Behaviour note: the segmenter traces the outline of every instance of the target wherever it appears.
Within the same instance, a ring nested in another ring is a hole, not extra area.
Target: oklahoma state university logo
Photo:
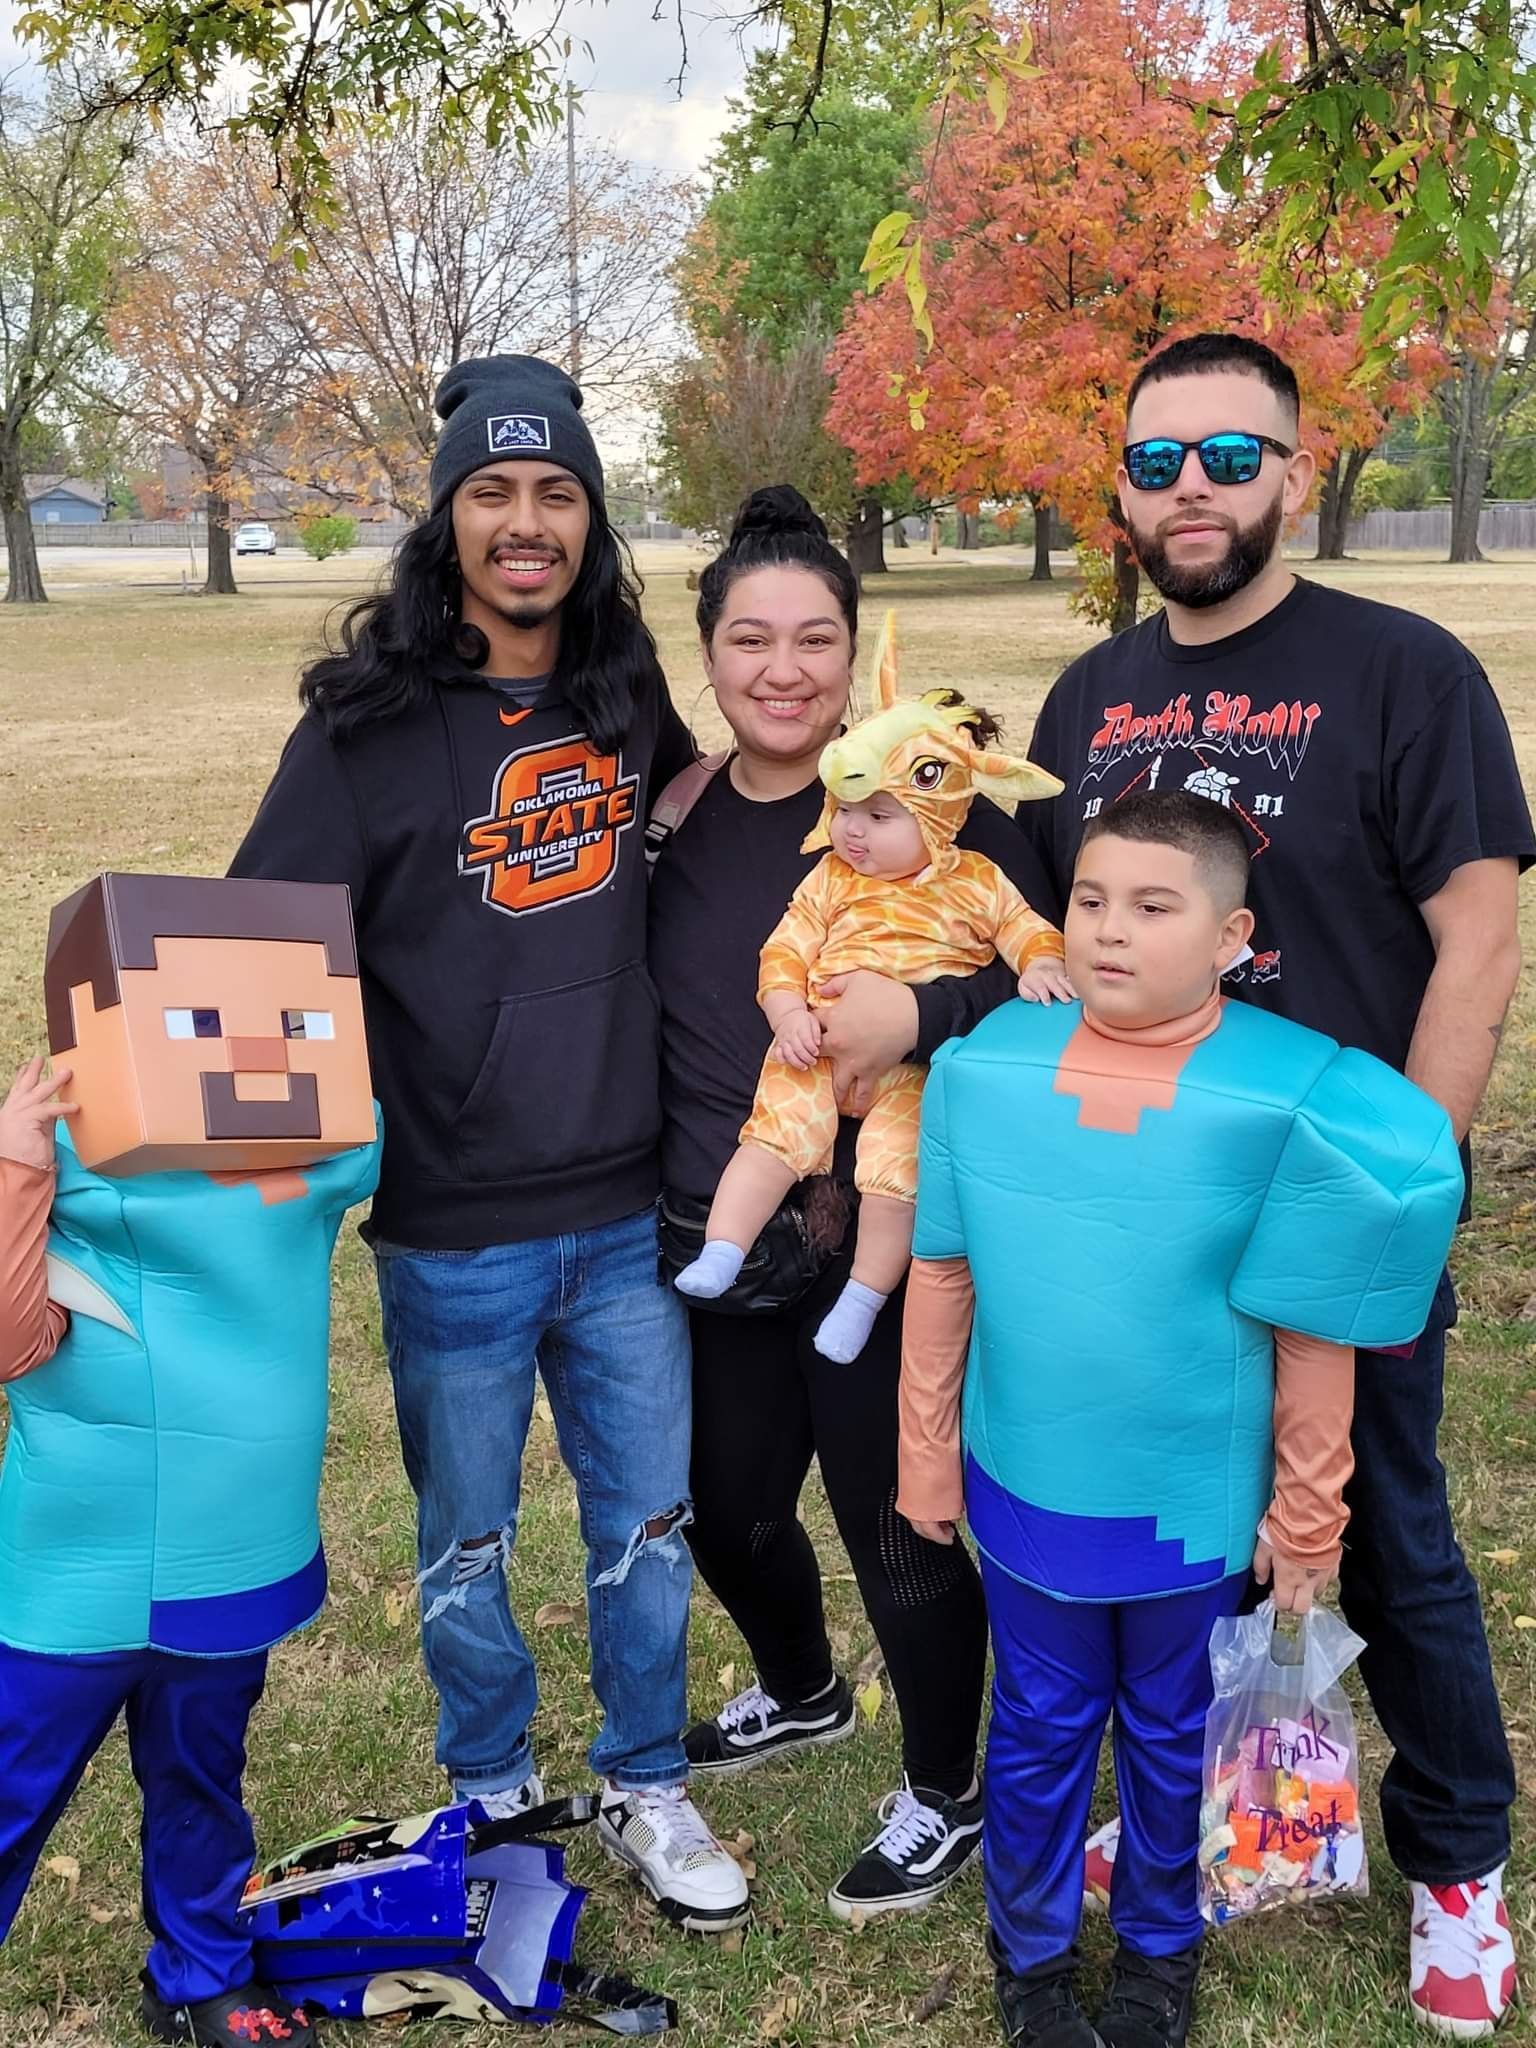
[[[483,901],[510,915],[541,910],[597,890],[606,883],[616,868],[620,835],[637,820],[639,777],[621,777],[618,757],[597,754],[583,738],[512,753],[497,770],[491,812],[465,825],[459,858],[461,873],[483,876]]]

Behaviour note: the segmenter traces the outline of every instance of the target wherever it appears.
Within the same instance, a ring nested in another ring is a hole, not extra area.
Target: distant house
[[[107,516],[106,496],[96,485],[56,474],[27,477],[25,487],[32,523],[41,525],[60,523],[93,525],[104,522]]]

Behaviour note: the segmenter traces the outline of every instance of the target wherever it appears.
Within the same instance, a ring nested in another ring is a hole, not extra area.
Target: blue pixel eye
[[[285,1038],[292,1040],[329,1040],[335,1037],[332,1012],[285,1010],[283,1014],[283,1030]]]
[[[173,1040],[194,1039],[217,1039],[223,1035],[220,1013],[215,1009],[167,1008],[164,1012],[166,1035]]]

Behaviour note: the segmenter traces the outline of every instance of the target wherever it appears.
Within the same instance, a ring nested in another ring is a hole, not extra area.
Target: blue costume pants
[[[1207,1645],[1214,1620],[1236,1611],[1248,1580],[1245,1572],[1199,1592],[1117,1603],[1070,1602],[1052,1598],[1012,1578],[983,1555],[981,1562],[995,1656],[993,1711],[987,1746],[983,1854],[988,1911],[1002,1959],[1016,1975],[1069,1956],[1077,1939],[1082,1901],[1082,1856],[1102,1737],[1110,1714],[1122,1827],[1109,1910],[1119,1942],[1146,1957],[1164,1957],[1195,1946],[1204,1931],[1197,1898],[1197,1841],[1204,1725],[1212,1694]]]
[[[146,1966],[153,1989],[168,2003],[196,2002],[238,1988],[252,1977],[251,1947],[241,1930],[237,1909],[254,1858],[254,1834],[240,1796],[247,1722],[264,1686],[266,1651],[225,1658],[200,1658],[147,1650],[80,1656],[40,1656],[0,1645],[0,1941],[8,1933],[45,1842],[120,1711],[125,1711],[132,1767],[142,1795],[142,1893],[145,1918],[155,1939]]]

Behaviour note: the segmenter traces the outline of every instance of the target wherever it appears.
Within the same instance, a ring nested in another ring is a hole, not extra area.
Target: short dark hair
[[[1298,379],[1288,363],[1265,344],[1237,334],[1205,332],[1173,341],[1143,362],[1130,387],[1126,407],[1127,418],[1143,388],[1153,383],[1190,375],[1234,371],[1255,376],[1267,385],[1299,418],[1301,403]]]
[[[1180,790],[1134,792],[1097,814],[1085,827],[1078,855],[1096,838],[1110,836],[1137,843],[1169,846],[1191,854],[1201,877],[1218,903],[1229,909],[1241,908],[1246,898],[1251,852],[1243,826],[1228,808],[1213,800]]]
[[[344,886],[244,878],[173,877],[132,873],[108,873],[98,876],[52,910],[46,947],[45,994],[50,1050],[57,1055],[77,1046],[70,990],[90,981],[98,1013],[121,1002],[120,970],[156,968],[156,939],[177,937],[236,938],[324,943],[329,974],[356,977],[358,968],[348,894]]]

